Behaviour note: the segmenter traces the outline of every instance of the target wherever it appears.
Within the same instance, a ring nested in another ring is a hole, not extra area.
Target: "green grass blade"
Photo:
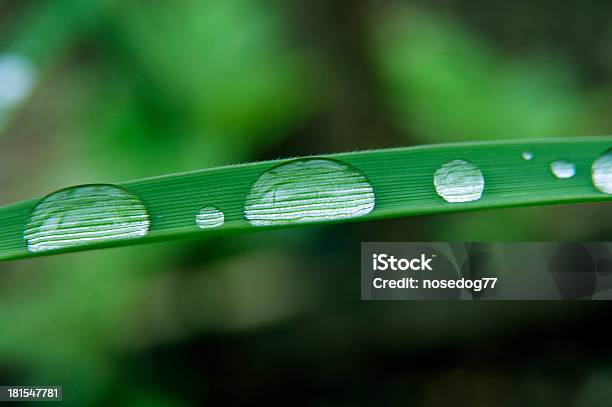
[[[603,201],[612,199],[612,195],[600,191],[594,186],[591,173],[594,161],[612,147],[612,137],[604,137],[468,143],[435,145],[324,155],[315,158],[334,160],[352,167],[365,176],[375,197],[375,207],[368,213],[359,217],[323,220],[315,223],[332,223],[348,221],[360,221],[448,212],[519,206]],[[144,237],[97,242],[47,251],[29,252],[23,235],[31,214],[40,199],[29,200],[0,208],[0,259],[9,259],[104,247],[138,244],[160,240],[304,225],[304,223],[293,223],[284,225],[254,226],[245,219],[245,204],[250,191],[263,173],[279,165],[293,160],[287,159],[229,166],[126,182],[116,184],[139,198],[147,212],[150,225],[148,233]],[[432,175],[443,165],[454,160],[465,160],[477,166],[484,176],[484,187],[481,198],[475,201],[449,203],[436,193]],[[200,229],[196,224],[196,215],[205,207],[219,208],[225,218],[225,223],[216,229]],[[551,173],[551,163],[558,160],[567,160],[575,165],[575,176],[560,180]],[[72,205],[78,224],[79,205],[88,205],[74,200],[63,205]],[[317,183],[317,179],[311,174],[300,181]],[[521,154],[526,151],[533,153],[533,159],[525,160]],[[320,183],[319,189],[324,190],[334,180]],[[293,201],[286,201],[285,205],[291,206]]]

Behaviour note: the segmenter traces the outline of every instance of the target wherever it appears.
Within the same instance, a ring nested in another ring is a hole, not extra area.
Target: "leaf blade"
[[[325,158],[340,161],[349,165],[365,175],[374,189],[376,204],[373,211],[362,217],[326,221],[317,223],[336,223],[506,207],[605,201],[612,197],[594,188],[591,177],[591,164],[602,154],[612,147],[612,136],[535,140],[519,140],[444,144],[322,155],[308,158]],[[28,252],[23,237],[23,231],[29,215],[39,200],[34,199],[0,208],[0,259],[11,259],[97,248],[128,245],[182,238],[309,225],[304,223],[277,226],[253,227],[244,217],[244,204],[251,187],[264,172],[278,165],[292,160],[286,159],[235,165],[156,177],[126,182],[116,184],[138,196],[147,208],[151,221],[151,230],[142,238],[102,242],[53,251],[34,253]],[[480,168],[485,178],[485,186],[481,199],[472,202],[448,203],[437,194],[433,182],[433,174],[443,163],[457,159],[470,161]],[[197,213],[205,206],[217,207],[225,214],[225,224],[218,229],[200,230],[195,223]],[[568,179],[558,180],[550,170],[550,162],[560,159],[569,160],[576,165],[576,175]],[[521,158],[524,151],[533,152],[534,158],[528,161]]]

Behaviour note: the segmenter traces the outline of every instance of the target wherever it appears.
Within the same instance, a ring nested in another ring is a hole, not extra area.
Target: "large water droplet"
[[[481,198],[484,187],[484,178],[482,173],[478,167],[470,162],[462,160],[453,160],[442,165],[434,174],[434,184],[436,191],[442,198],[451,203],[475,201]]]
[[[525,160],[529,161],[533,159],[534,158],[534,154],[532,152],[528,151],[524,151],[523,153],[522,151],[522,158]]]
[[[224,215],[221,211],[214,207],[210,206],[202,209],[200,211],[196,216],[196,222],[197,226],[203,229],[221,227],[224,223]]]
[[[364,175],[354,168],[344,163],[327,159],[299,159],[273,168],[264,173],[253,186],[245,204],[245,218],[252,224],[258,226],[318,221],[356,217],[366,215],[374,209],[375,199],[373,189]]]
[[[38,252],[101,242],[110,240],[136,238],[146,235],[149,229],[150,223],[149,216],[144,206],[136,195],[118,187],[109,185],[87,185],[74,187],[55,192],[42,199],[35,207],[26,226],[24,234],[28,250],[32,252]]]
[[[575,165],[569,161],[563,160],[559,160],[551,163],[551,170],[556,177],[562,179],[570,178],[574,176],[576,172]]]
[[[592,177],[593,183],[598,190],[607,194],[612,194],[612,150],[609,150],[601,156],[593,163],[592,168]]]

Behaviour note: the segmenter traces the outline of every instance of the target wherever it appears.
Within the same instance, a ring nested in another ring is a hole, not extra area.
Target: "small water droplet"
[[[598,190],[607,194],[612,194],[612,150],[608,150],[593,163],[592,168],[592,177],[593,183]]]
[[[197,226],[203,229],[214,228],[219,227],[223,225],[225,220],[223,212],[214,207],[210,206],[202,209],[200,211],[196,216],[196,222]]]
[[[564,179],[570,178],[574,176],[576,172],[575,165],[569,161],[563,160],[559,160],[551,163],[551,171],[557,178]]]
[[[533,159],[534,158],[534,154],[532,152],[528,151],[524,151],[522,154],[522,158],[525,160],[529,161]]]
[[[274,167],[263,174],[252,187],[245,204],[245,218],[252,224],[258,226],[275,225],[357,217],[370,213],[375,208],[375,198],[373,190],[365,176],[356,169],[344,163],[328,159],[300,159]]]
[[[481,198],[484,187],[484,178],[482,173],[478,167],[470,162],[462,160],[453,160],[442,165],[434,174],[434,184],[436,191],[442,198],[451,203],[475,201]]]
[[[25,228],[24,235],[28,250],[32,252],[38,252],[101,242],[111,240],[135,238],[141,237],[147,234],[150,226],[149,216],[144,206],[137,196],[121,188],[110,185],[85,185],[64,189],[53,193],[42,199],[34,209]]]

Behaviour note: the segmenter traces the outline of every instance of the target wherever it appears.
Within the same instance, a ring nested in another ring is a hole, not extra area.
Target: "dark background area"
[[[604,1],[570,2],[536,1],[279,1],[0,1],[0,185],[2,205],[45,194],[70,184],[113,182],[232,163],[322,153],[456,141],[610,134],[612,119],[612,3]],[[610,308],[604,303],[552,302],[364,302],[360,301],[359,249],[362,241],[569,241],[609,240],[612,233],[609,204],[509,209],[305,228],[60,255],[0,264],[0,384],[63,384],[66,405],[135,405],[162,406],[248,404],[278,401],[301,405],[609,406],[612,401],[612,358],[605,327]]]

